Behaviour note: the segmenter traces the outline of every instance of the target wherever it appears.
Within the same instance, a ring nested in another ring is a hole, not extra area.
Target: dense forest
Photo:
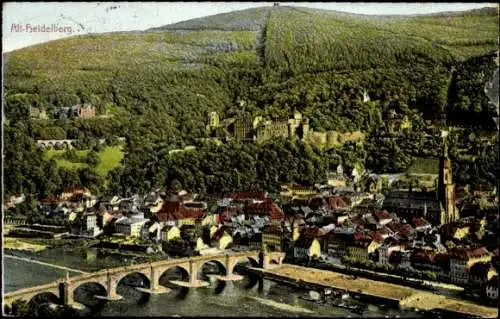
[[[455,166],[454,177],[458,184],[496,184],[498,139],[494,139],[493,110],[483,88],[496,69],[494,40],[498,34],[496,10],[475,11],[468,14],[456,14],[393,19],[389,17],[365,17],[318,10],[282,7],[247,10],[189,21],[144,32],[80,36],[54,41],[5,54],[5,161],[4,194],[26,193],[39,198],[55,194],[68,185],[84,185],[96,192],[118,192],[125,195],[161,186],[211,193],[259,188],[275,192],[284,181],[308,184],[324,181],[326,171],[341,161],[349,170],[358,165],[376,172],[404,172],[417,158],[438,156],[440,149],[439,131],[445,118],[447,126],[461,128],[452,134],[454,141],[451,151]],[[351,143],[326,151],[300,141],[276,140],[260,145],[231,142],[221,145],[199,140],[208,136],[205,128],[207,111],[217,111],[225,118],[244,111],[270,118],[285,117],[296,109],[310,119],[311,129],[318,131],[334,130],[338,132],[363,131],[367,137],[363,143]],[[92,166],[72,170],[57,166],[54,160],[45,160],[35,143],[36,139],[78,139],[80,148],[92,148],[94,139],[126,137],[122,166],[111,171],[105,179],[98,175]],[[98,107],[98,117],[85,119],[75,118],[42,120],[30,118],[30,106],[48,111],[86,101]],[[411,120],[411,130],[389,131],[388,121],[405,117]],[[187,146],[196,145],[196,151],[169,154],[170,150]],[[371,101],[363,101],[364,92],[369,95]],[[467,137],[471,143],[459,143]]]

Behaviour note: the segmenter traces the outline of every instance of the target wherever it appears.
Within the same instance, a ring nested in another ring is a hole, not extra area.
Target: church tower
[[[444,216],[441,216],[441,224],[448,224],[457,220],[458,218],[458,213],[457,209],[455,205],[455,186],[452,181],[452,169],[451,162],[448,155],[448,149],[446,139],[446,137],[448,134],[447,130],[442,132],[443,144],[443,153],[440,159],[439,164],[439,172],[437,193],[439,202],[443,205],[444,209]]]

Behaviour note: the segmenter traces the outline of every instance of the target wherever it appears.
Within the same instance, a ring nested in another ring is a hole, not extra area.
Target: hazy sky
[[[152,2],[139,3],[119,2],[56,3],[52,2],[22,3],[8,3],[3,3],[3,22],[2,31],[3,51],[6,52],[27,46],[66,37],[77,34],[141,30],[199,17],[255,7],[270,6],[273,2],[185,2],[156,3]],[[301,6],[363,14],[396,14],[400,15],[432,13],[446,11],[460,11],[497,5],[493,3],[339,3],[304,3],[280,2],[281,5]],[[34,27],[43,26],[52,30],[42,32]],[[65,29],[54,30],[53,25]]]

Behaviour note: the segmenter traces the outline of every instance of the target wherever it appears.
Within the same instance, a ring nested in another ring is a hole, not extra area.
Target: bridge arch
[[[250,263],[252,267],[258,267],[259,265],[259,260],[258,256],[240,256],[242,257],[237,257],[235,258],[230,266],[231,267],[230,272],[231,273],[233,273],[234,269],[238,263],[247,262],[249,262]]]
[[[73,297],[75,297],[76,293],[85,292],[91,292],[95,294],[95,295],[106,296],[108,295],[108,292],[106,288],[106,283],[98,281],[87,281],[89,282],[84,282],[76,286],[73,290]]]
[[[40,148],[41,147],[43,149],[45,149],[47,147],[46,143],[40,143],[38,144]]]
[[[199,263],[197,277],[202,280],[204,279],[203,277],[210,274],[226,275],[229,273],[229,269],[227,269],[223,262],[220,261],[216,259],[209,259],[211,260],[202,261]],[[216,265],[217,269],[217,273],[210,272],[205,274],[204,269],[208,266],[210,266],[210,264]]]
[[[54,148],[54,143],[52,142],[48,142],[47,145],[49,148]]]
[[[119,284],[123,282],[126,277],[131,277],[135,275],[139,275],[141,282],[141,286],[145,288],[150,288],[152,283],[151,284],[151,279],[149,274],[144,274],[143,272],[139,271],[131,271],[131,272],[120,274],[114,281],[114,286],[110,289],[114,289],[115,293],[117,288]]]
[[[48,303],[61,304],[61,299],[57,295],[52,292],[45,291],[37,294],[30,298],[27,305],[28,307],[28,315],[32,315],[36,314],[40,306],[45,304]]]
[[[171,280],[189,281],[190,277],[190,273],[188,269],[187,269],[181,265],[173,265],[166,268],[162,269],[158,272],[157,283],[158,284],[164,286],[170,286],[172,285],[168,282]]]

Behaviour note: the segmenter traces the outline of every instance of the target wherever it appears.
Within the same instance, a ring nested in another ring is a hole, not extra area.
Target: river
[[[119,292],[124,298],[119,301],[108,302],[92,310],[88,309],[83,311],[84,315],[103,316],[286,316],[291,317],[302,316],[358,317],[362,315],[352,313],[347,310],[329,305],[322,305],[299,298],[308,292],[307,291],[280,284],[267,280],[257,280],[246,276],[243,280],[224,284],[220,282],[216,283],[207,288],[176,289],[169,293],[158,295],[151,295],[140,292],[128,287],[119,287]],[[22,288],[46,283],[57,279],[66,276],[66,271],[56,268],[14,259],[4,258],[4,291],[7,292]],[[382,310],[374,305],[369,305],[362,316],[370,316],[374,317],[387,316],[413,317],[418,316],[423,317],[419,313],[396,310]],[[69,275],[77,275],[76,272]]]

